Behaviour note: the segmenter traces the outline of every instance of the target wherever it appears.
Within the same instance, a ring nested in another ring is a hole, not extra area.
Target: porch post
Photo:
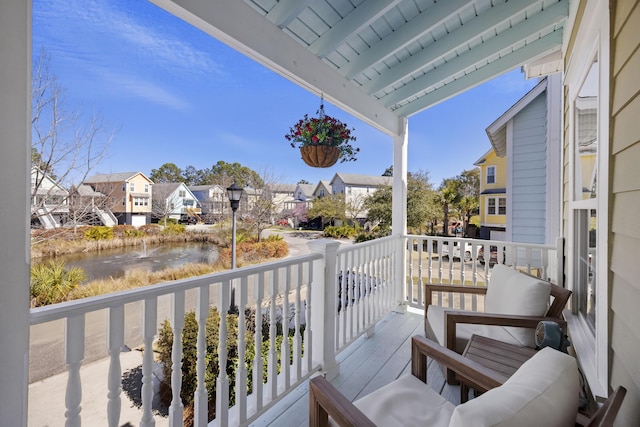
[[[406,205],[407,197],[407,164],[408,142],[408,122],[407,118],[401,118],[403,132],[399,135],[394,136],[393,186],[392,207],[392,233],[395,238],[396,250],[394,277],[394,281],[396,296],[398,307],[396,311],[406,312],[406,245],[404,237],[407,233],[406,220],[407,222],[407,209]]]
[[[0,329],[0,418],[2,425],[13,426],[27,426],[27,416],[29,325],[29,275],[30,261],[28,233],[29,227],[29,185],[31,93],[31,1],[0,0],[0,57],[2,61],[0,68],[0,145],[2,152],[0,159],[0,181],[3,185],[3,199],[0,205],[0,217],[4,221],[0,230]]]
[[[337,376],[340,372],[339,365],[336,361],[335,356],[336,325],[337,313],[337,287],[336,278],[337,250],[341,243],[326,239],[321,239],[308,243],[311,252],[323,254],[323,258],[314,262],[311,289],[311,304],[312,360],[316,363],[320,363],[327,379],[329,380]]]

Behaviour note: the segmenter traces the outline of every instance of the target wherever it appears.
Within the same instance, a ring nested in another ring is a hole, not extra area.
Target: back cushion
[[[450,422],[450,427],[484,426],[553,427],[574,426],[578,405],[579,386],[577,365],[575,358],[548,347],[541,350],[521,366],[515,374],[500,387],[493,389],[466,403],[456,407]]]
[[[485,312],[490,313],[529,316],[544,316],[548,308],[550,296],[550,283],[518,272],[510,268],[497,264],[494,268],[490,281],[485,302]],[[535,347],[534,329],[507,327],[508,331],[522,346]],[[511,273],[504,270],[505,269],[511,270]]]

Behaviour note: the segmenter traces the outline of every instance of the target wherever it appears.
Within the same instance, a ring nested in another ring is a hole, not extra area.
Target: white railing
[[[408,305],[424,310],[423,284],[427,283],[438,284],[453,284],[469,286],[486,286],[491,273],[491,269],[496,263],[505,264],[515,269],[527,272],[557,284],[563,284],[562,239],[558,237],[556,245],[532,244],[463,238],[408,235],[406,239],[406,260],[407,280],[405,286],[405,300]],[[478,306],[474,295],[470,304],[474,307]],[[442,305],[442,295],[438,295],[438,304]],[[453,303],[453,295],[448,303]]]
[[[33,309],[30,315],[31,326],[62,320],[65,324],[64,341],[65,362],[68,373],[64,408],[59,408],[68,426],[81,425],[82,389],[80,370],[85,357],[85,344],[105,335],[109,360],[108,387],[104,392],[108,399],[104,416],[110,426],[120,426],[122,369],[120,363],[120,353],[127,335],[127,345],[136,340],[144,346],[142,370],[142,414],[140,425],[144,427],[155,425],[152,411],[154,358],[152,349],[165,318],[171,319],[172,341],[170,380],[173,398],[169,407],[169,425],[183,426],[183,406],[180,396],[182,380],[182,332],[185,327],[185,313],[194,309],[197,323],[196,363],[197,381],[194,394],[194,426],[247,425],[312,374],[322,369],[330,377],[340,372],[335,357],[338,352],[361,334],[371,332],[376,321],[385,315],[399,301],[398,292],[391,284],[396,261],[393,249],[398,239],[386,238],[338,250],[339,243],[323,240],[310,243],[310,255],[80,300]],[[244,361],[249,353],[257,355],[247,364],[240,362],[231,379],[227,373],[228,316],[219,316],[217,355],[207,355],[207,320],[211,308],[219,313],[237,312],[237,325],[248,325],[238,328],[237,360]],[[207,421],[209,394],[207,379],[214,371],[208,362],[218,359],[219,373],[215,379],[216,415],[213,421]],[[104,323],[95,322],[97,312],[103,310],[108,313]],[[291,337],[277,345],[277,334]],[[268,356],[263,362],[261,350],[266,345]],[[140,330],[138,336],[131,337],[131,330]],[[250,375],[252,390],[246,390]],[[231,300],[239,307],[233,311]],[[246,340],[250,333],[254,334],[253,340]],[[236,383],[235,394],[229,392]],[[235,405],[229,404],[234,394]],[[268,337],[262,335],[268,329]]]

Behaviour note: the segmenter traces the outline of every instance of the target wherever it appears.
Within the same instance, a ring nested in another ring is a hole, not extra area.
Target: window
[[[125,206],[126,206],[126,197],[123,197],[122,200],[122,205]]]
[[[486,170],[486,183],[489,184],[494,184],[496,181],[495,177],[496,173],[496,167],[494,166],[488,166]]]
[[[606,395],[609,382],[609,328],[607,311],[609,306],[608,277],[608,225],[609,149],[608,139],[609,131],[609,18],[607,5],[596,3],[585,11],[585,17],[577,35],[571,64],[566,73],[565,84],[567,90],[565,118],[568,124],[566,134],[569,143],[565,151],[568,167],[569,187],[564,199],[568,207],[568,223],[563,233],[567,240],[567,258],[566,262],[567,286],[573,291],[570,314],[566,315],[572,335],[572,342],[586,379],[593,393]]]
[[[179,197],[184,197],[182,198],[186,197],[186,191],[184,190],[179,190]]]
[[[144,190],[146,194],[147,193],[149,192],[149,184],[145,184]]]
[[[501,215],[506,215],[506,198],[499,198],[498,201],[498,214]]]
[[[126,192],[126,182],[123,182],[122,185],[122,191],[125,192]]]
[[[495,215],[496,213],[496,199],[494,198],[489,198],[488,201],[488,205],[487,214],[490,215]]]
[[[135,188],[135,184],[136,183],[132,182],[130,184],[130,191],[133,192]]]
[[[506,197],[489,197],[487,200],[487,215],[506,215]]]

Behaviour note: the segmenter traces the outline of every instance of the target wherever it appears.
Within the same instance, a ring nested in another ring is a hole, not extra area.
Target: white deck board
[[[411,339],[413,335],[423,335],[423,315],[414,313],[391,313],[377,324],[373,335],[368,338],[360,337],[338,355],[337,359],[340,363],[340,374],[330,382],[350,400],[355,400],[389,383],[403,374],[410,373]],[[308,382],[305,382],[254,422],[250,426],[295,427],[308,425],[309,404],[308,399]],[[455,404],[459,404],[459,387],[445,386],[443,375],[436,364],[430,363],[428,373],[428,382],[434,389],[448,398]]]

